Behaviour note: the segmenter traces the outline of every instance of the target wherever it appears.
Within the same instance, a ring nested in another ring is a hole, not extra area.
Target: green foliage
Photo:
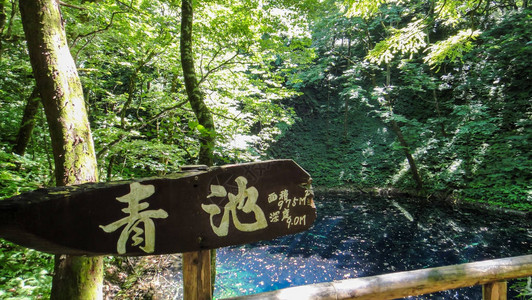
[[[48,182],[50,174],[48,168],[43,165],[43,161],[39,162],[34,160],[28,156],[19,156],[6,151],[2,148],[0,148],[0,199],[7,198],[25,191],[32,190]]]
[[[472,50],[474,46],[473,41],[482,33],[478,30],[467,29],[461,31],[445,40],[436,42],[427,49],[428,55],[423,59],[430,65],[440,65],[447,61],[454,62],[458,59],[461,59],[464,54]]]
[[[391,29],[392,33],[390,37],[376,44],[374,48],[368,53],[367,57],[370,62],[378,64],[384,63],[387,64],[391,62],[394,57],[398,54],[408,55],[410,59],[418,52],[426,47],[426,35],[423,20],[417,20],[408,24],[405,28],[397,29]]]
[[[318,19],[313,26],[314,47],[319,55],[313,65],[300,72],[300,86],[306,94],[292,102],[301,118],[280,140],[271,153],[276,157],[292,156],[310,171],[318,184],[331,185],[354,184],[360,187],[392,185],[403,189],[416,186],[408,175],[409,165],[401,154],[405,148],[397,142],[389,129],[391,122],[397,123],[417,164],[428,194],[450,195],[462,199],[526,211],[532,210],[530,192],[530,167],[529,144],[531,132],[531,42],[530,11],[499,8],[491,3],[479,10],[478,2],[436,1],[434,7],[420,3],[372,2],[350,2],[349,21],[340,10],[326,5],[327,17]],[[387,138],[375,143],[376,137],[385,129]],[[374,124],[362,130],[359,124]],[[375,146],[363,147],[368,142]],[[373,133],[366,136],[364,130]],[[341,140],[342,131],[346,138]]]
[[[347,10],[346,15],[350,17],[361,17],[365,19],[371,18],[373,16],[377,13],[382,5],[387,3],[394,2],[392,1],[381,0],[375,1],[364,1],[348,0],[344,2],[347,6]]]
[[[0,298],[3,299],[48,299],[50,295],[53,267],[53,256],[48,254],[41,253],[37,251],[18,246],[0,239],[0,264],[3,266],[0,270]]]
[[[394,187],[405,189],[415,188],[404,153],[405,146],[398,142],[391,124],[398,125],[418,166],[427,194],[449,195],[470,201],[527,211],[532,210],[530,153],[532,74],[531,10],[509,7],[506,2],[450,1],[301,1],[242,1],[237,3],[215,0],[199,3],[195,19],[195,60],[201,86],[217,127],[215,154],[217,164],[255,160],[261,158],[292,158],[311,174],[316,186]],[[102,179],[112,180],[161,175],[178,171],[180,165],[196,163],[201,135],[209,134],[195,119],[184,90],[179,52],[180,3],[163,1],[118,2],[106,1],[69,1],[85,9],[62,7],[70,44],[83,83]],[[49,184],[53,166],[45,121],[41,113],[25,156],[11,154],[26,100],[34,86],[20,22],[15,13],[9,36],[2,35],[0,70],[0,199]],[[47,298],[51,266],[50,257],[0,241],[0,264],[17,267],[0,269],[1,298]]]
[[[320,109],[301,118],[286,132],[279,139],[269,151],[269,155],[276,158],[292,158],[312,175],[314,186],[332,186],[351,185],[361,188],[367,187],[382,186],[387,179],[392,176],[393,166],[400,156],[392,151],[393,137],[381,121],[367,116],[370,111],[365,105],[356,106],[350,114],[348,138],[344,143],[342,136],[343,126],[342,106],[344,102],[338,95],[333,94],[328,108],[319,105],[326,105],[327,93],[326,87],[321,89],[311,89],[317,99],[321,100],[318,104]],[[296,113],[301,114],[310,111],[308,105],[300,105]],[[302,96],[295,101],[299,103],[304,102]],[[355,91],[351,91],[352,96]]]
[[[532,298],[532,277],[526,277],[528,278],[523,278],[519,279],[513,284],[511,286],[512,289],[516,290],[520,293],[517,295],[518,299],[530,299],[531,296]]]
[[[77,65],[84,89],[102,181],[161,175],[179,171],[180,165],[197,163],[199,140],[206,132],[193,115],[184,89],[179,51],[180,9],[178,2],[156,1],[118,2],[114,1],[73,1],[68,4],[84,8],[62,7],[70,48]],[[217,127],[216,162],[221,163],[257,160],[283,129],[293,123],[293,109],[282,103],[282,99],[295,95],[294,84],[284,85],[297,81],[297,67],[311,62],[314,57],[306,16],[301,9],[308,9],[311,1],[295,5],[278,2],[245,1],[237,3],[220,0],[197,3],[195,18],[194,53],[199,80]],[[53,168],[46,123],[41,113],[37,115],[37,122],[25,156],[11,154],[26,101],[34,85],[19,15],[15,11],[13,21],[9,20],[9,30],[1,31],[0,69],[0,198],[6,198],[25,191],[48,185]],[[2,265],[15,266],[17,271],[5,267],[0,275],[0,298],[47,298],[50,284],[50,260],[35,252],[0,242]]]
[[[53,270],[53,259],[50,255],[15,245],[9,242],[0,239],[0,282],[0,299],[49,299],[52,278],[51,274]],[[25,156],[19,156],[6,150],[7,146],[0,144],[0,199],[8,198],[26,191],[33,190],[49,183],[53,175],[47,160],[39,150],[30,149]],[[32,149],[37,146],[34,144],[29,145]]]
[[[179,8],[171,4],[161,11],[165,4],[143,2],[141,7],[127,7],[121,4],[90,4],[90,17],[93,28],[73,27],[71,35],[77,39],[78,64],[90,72],[82,73],[82,79],[90,99],[94,133],[102,168],[116,170],[115,163],[137,169],[143,174],[145,169],[161,171],[161,167],[149,166],[143,153],[161,153],[158,148],[169,145],[174,151],[166,151],[165,161],[174,166],[185,163],[194,163],[197,157],[197,139],[202,135],[202,127],[188,125],[197,122],[188,104],[182,80],[178,45],[179,19]],[[293,33],[306,31],[305,21],[291,10],[272,6],[260,8],[255,1],[232,5],[220,0],[207,4],[200,3],[195,16],[196,31],[195,52],[201,86],[216,123],[219,143],[215,150],[218,161],[239,161],[241,156],[252,151],[256,155],[247,155],[245,159],[255,159],[279,132],[276,128],[278,122],[291,123],[291,110],[280,105],[279,100],[295,93],[281,85],[290,77],[296,65],[311,59],[310,38]],[[86,12],[82,11],[71,16],[73,23],[80,24],[79,18],[87,18]],[[231,144],[244,136],[246,147],[230,148]],[[99,28],[107,28],[93,35],[87,35]],[[176,168],[168,168],[169,173]]]

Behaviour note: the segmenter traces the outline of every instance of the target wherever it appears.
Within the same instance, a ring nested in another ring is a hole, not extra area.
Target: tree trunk
[[[13,148],[13,152],[19,155],[24,155],[25,152],[35,126],[35,119],[39,108],[40,100],[39,94],[37,88],[34,88],[30,96],[27,100],[20,127],[17,136],[15,144]]]
[[[445,124],[440,110],[438,98],[436,94],[436,90],[435,87],[432,91],[434,101],[435,105],[435,109],[438,117],[438,122],[440,126],[441,133],[443,137],[448,137],[447,132],[446,134]]]
[[[331,119],[330,121],[331,109],[331,89],[330,80],[328,76],[326,76],[327,84],[327,109],[325,119],[326,117],[326,145],[329,146],[330,146],[330,125]]]
[[[97,167],[93,141],[91,133],[81,85],[75,64],[69,51],[58,0],[20,0],[21,15],[33,71],[42,101],[49,127],[54,158],[56,182],[57,186],[77,184],[97,181]],[[56,260],[51,299],[102,299],[103,261],[102,257],[90,257],[57,256]]]
[[[204,101],[204,96],[200,89],[197,78],[194,66],[194,59],[192,45],[192,33],[193,13],[192,0],[184,0],[182,3],[182,12],[181,35],[180,45],[181,55],[181,62],[184,76],[185,86],[189,101],[199,123],[203,128],[200,129],[200,142],[199,163],[211,166],[213,163],[213,157],[215,137],[215,128],[212,115]]]
[[[3,32],[5,27],[6,19],[7,17],[5,11],[5,4],[6,0],[0,0],[0,43],[1,41],[1,37],[3,36]]]
[[[401,146],[409,164],[412,177],[416,184],[416,190],[423,190],[423,183],[418,171],[417,166],[413,157],[410,152],[408,144],[405,139],[399,126],[395,120],[391,120],[391,126],[398,139]]]
[[[418,171],[417,166],[413,157],[410,151],[409,145],[406,140],[398,123],[393,119],[389,121],[392,130],[396,135],[401,145],[403,151],[406,157],[410,167],[412,178],[416,184],[416,189],[420,192],[423,188],[423,183]],[[386,70],[386,84],[388,87],[391,86],[391,71],[389,63]],[[391,115],[393,115],[393,104],[391,99],[387,93],[386,98],[386,102]]]
[[[138,62],[137,67],[134,69],[132,74],[129,79],[128,97],[122,108],[120,113],[121,121],[121,128],[124,129],[126,128],[126,119],[127,111],[131,105],[133,101],[136,88],[138,82],[139,74],[144,66],[150,62],[157,54],[155,51],[150,51],[146,57]]]
[[[193,0],[182,0],[181,38],[180,43],[181,61],[184,77],[185,87],[189,102],[199,123],[204,128],[198,128],[200,132],[200,146],[198,164],[213,165],[215,134],[215,130],[214,121],[212,115],[204,101],[204,96],[200,89],[194,66],[194,57],[192,45],[193,39],[192,35],[193,29]],[[215,271],[215,250],[204,250],[199,252],[183,253],[184,275],[184,290],[186,299],[212,299],[212,294],[214,285]]]
[[[0,0],[0,62],[3,51],[3,39],[4,35],[3,33],[5,28],[6,20],[5,5],[5,1],[7,0]]]
[[[344,108],[344,122],[343,137],[342,141],[345,143],[349,142],[348,141],[348,127],[349,101],[349,97],[348,95],[344,95],[345,99]],[[351,66],[351,42],[350,33],[348,33],[347,44],[348,48],[347,55],[347,70],[349,70]]]
[[[133,95],[135,91],[135,87],[137,83],[138,75],[138,69],[135,69],[133,73],[130,77],[129,82],[128,93],[128,97],[122,108],[120,112],[121,126],[122,130],[126,128],[126,120],[127,110],[130,106],[133,100]]]
[[[17,8],[17,1],[11,1],[11,10],[9,18],[7,22],[6,22],[5,5],[5,0],[0,0],[2,6],[0,14],[0,22],[1,26],[0,31],[0,62],[3,55],[4,47],[2,43],[7,40],[12,38],[12,30],[16,12]]]

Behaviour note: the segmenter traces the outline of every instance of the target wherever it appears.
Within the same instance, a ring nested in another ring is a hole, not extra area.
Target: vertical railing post
[[[191,300],[212,300],[211,271],[211,261],[210,250],[201,250],[198,251],[183,253],[183,275],[184,295],[184,299]]]
[[[300,300],[305,299],[396,299],[409,296],[413,296],[479,285],[483,285],[483,300],[507,300],[507,284],[506,280],[525,277],[532,275],[532,255],[519,256],[467,263],[455,265],[392,273],[368,277],[364,277],[292,287],[258,294],[229,298],[225,300],[294,299]]]
[[[507,300],[507,282],[505,281],[495,281],[497,282],[493,282],[486,284],[485,283],[482,287],[483,300]]]

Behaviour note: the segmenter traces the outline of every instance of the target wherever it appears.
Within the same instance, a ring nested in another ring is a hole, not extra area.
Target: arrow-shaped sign
[[[35,190],[0,202],[0,237],[37,250],[58,254],[89,255],[151,255],[194,251],[254,242],[303,231],[309,228],[316,218],[310,175],[291,160],[275,160],[262,162],[189,170],[168,177],[143,179],[134,181],[90,184]]]

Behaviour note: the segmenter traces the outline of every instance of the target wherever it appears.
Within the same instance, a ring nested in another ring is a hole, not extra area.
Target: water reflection
[[[461,211],[432,207],[423,211],[416,211],[417,204],[413,201],[404,199],[394,199],[404,211],[387,199],[322,195],[317,195],[318,217],[313,227],[306,232],[269,241],[237,247],[218,249],[216,298],[263,292],[293,286],[431,267],[442,266],[488,259],[530,254],[532,225],[527,220],[504,215],[482,214],[477,211]],[[443,292],[427,296],[413,297],[409,299],[481,299],[481,287],[475,287]],[[415,217],[414,222],[406,215],[405,211]]]

